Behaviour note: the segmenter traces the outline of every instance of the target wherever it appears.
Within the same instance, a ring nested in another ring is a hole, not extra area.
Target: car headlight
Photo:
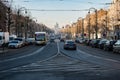
[[[17,45],[14,46],[17,47],[18,47],[18,43]]]

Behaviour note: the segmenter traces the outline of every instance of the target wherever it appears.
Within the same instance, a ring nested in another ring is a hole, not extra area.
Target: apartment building
[[[111,26],[113,30],[113,34],[115,39],[120,39],[120,0],[113,0],[109,9],[108,16],[109,14],[109,26]]]

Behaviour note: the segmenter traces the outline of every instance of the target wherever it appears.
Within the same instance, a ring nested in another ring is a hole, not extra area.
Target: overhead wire
[[[64,10],[65,9],[29,9],[27,10],[34,11],[88,11],[90,9],[80,9],[82,10],[78,9],[70,9],[72,10],[68,9]]]

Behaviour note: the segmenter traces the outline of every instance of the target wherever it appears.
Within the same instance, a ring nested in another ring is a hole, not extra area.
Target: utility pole
[[[22,30],[22,28],[20,24],[21,23],[20,20],[20,11],[25,11],[25,14],[27,14],[27,9],[24,7],[20,7],[22,8],[19,8],[17,12],[17,15],[16,22],[17,20],[16,24],[17,28],[16,29],[17,36],[22,37],[22,31],[19,30]],[[25,32],[26,32],[26,31],[25,30]]]
[[[11,10],[9,6],[8,11],[8,29],[9,35],[11,31],[10,32],[11,20]]]
[[[90,33],[91,35],[90,26],[90,10],[93,9],[94,9],[96,17],[95,23],[96,23],[95,27],[96,25],[95,30],[95,36],[97,40],[98,36],[98,33],[97,35],[98,31],[97,20],[97,9],[93,8],[90,8],[88,12],[89,16],[89,21],[88,25],[89,29],[88,27],[89,35],[89,40],[90,38]]]
[[[90,11],[88,12],[89,16],[88,27],[88,37],[90,41]]]
[[[82,19],[82,37],[84,40],[84,19]]]
[[[19,36],[20,29],[19,25],[20,21],[19,23],[20,15],[20,11],[19,8],[17,12],[16,25],[16,34],[19,38],[20,34]]]
[[[25,39],[27,39],[28,35],[28,30],[29,32],[28,28],[28,24],[29,20],[28,22],[29,18],[30,17],[26,17],[26,21],[25,32]]]
[[[107,21],[108,19],[107,14],[107,10],[106,13],[106,37],[107,35],[107,23],[108,25]]]
[[[18,19],[19,15],[19,11],[18,9],[16,17],[16,21],[15,26],[16,26],[15,30],[17,37],[18,35],[18,28],[19,30],[18,26],[18,22],[19,24]]]
[[[97,36],[98,32],[98,28],[97,24],[98,26],[97,19],[97,9],[95,10],[96,18],[96,22],[95,20],[96,25],[95,32],[96,30],[95,36],[96,34],[96,40],[98,38],[98,34]]]

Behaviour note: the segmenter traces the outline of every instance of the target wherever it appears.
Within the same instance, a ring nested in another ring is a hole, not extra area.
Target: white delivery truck
[[[0,46],[7,45],[9,41],[9,32],[0,32]]]

